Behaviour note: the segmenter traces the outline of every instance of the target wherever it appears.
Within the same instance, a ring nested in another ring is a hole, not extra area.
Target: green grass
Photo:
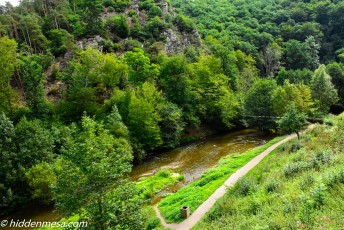
[[[301,136],[301,141],[294,140],[285,144],[274,151],[268,156],[256,167],[243,178],[220,199],[212,209],[194,229],[296,229],[341,229],[344,225],[344,151],[344,114],[335,118],[328,118],[326,125],[319,125],[313,130]]]
[[[246,152],[242,154],[233,154],[228,156],[221,159],[217,166],[211,169],[204,173],[200,179],[194,182],[189,185],[184,187],[177,192],[163,199],[158,205],[162,215],[168,223],[179,222],[183,220],[180,216],[180,207],[185,206],[189,206],[191,211],[192,212],[196,210],[215,190],[223,184],[228,177],[242,167],[252,159],[271,146],[276,143],[283,139],[285,137],[277,137],[266,144]]]
[[[140,178],[138,182],[136,183],[138,188],[143,190],[142,196],[145,198],[151,198],[158,193],[169,186],[170,186],[183,179],[182,175],[176,173],[172,173],[171,171],[164,169],[163,169],[154,175],[149,177],[144,177]]]
[[[147,206],[143,208],[142,211],[145,221],[145,230],[164,230],[167,229],[163,227],[159,218],[157,216],[156,218],[155,212],[152,206]]]

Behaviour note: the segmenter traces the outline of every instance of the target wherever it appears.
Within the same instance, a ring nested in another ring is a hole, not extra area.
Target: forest
[[[252,127],[267,132],[299,133],[308,121],[317,121],[330,113],[339,114],[344,111],[344,2],[339,0],[235,0],[231,1],[219,0],[92,0],[22,0],[17,7],[7,3],[0,7],[0,216],[10,214],[22,205],[35,202],[55,205],[56,209],[66,217],[77,216],[81,220],[88,220],[92,229],[153,229],[142,209],[147,203],[140,188],[127,179],[132,167],[161,152],[199,139],[211,134],[227,132],[245,127]],[[178,48],[169,44],[178,41]]]

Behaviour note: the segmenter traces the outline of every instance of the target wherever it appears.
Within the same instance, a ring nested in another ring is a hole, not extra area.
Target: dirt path
[[[264,151],[249,162],[229,177],[222,186],[217,189],[210,197],[195,210],[189,218],[178,224],[167,224],[163,217],[162,217],[160,212],[157,206],[154,207],[157,216],[161,221],[164,227],[177,230],[186,230],[190,229],[197,224],[200,220],[212,207],[218,199],[225,195],[227,188],[233,186],[240,178],[244,176],[259,163],[263,159],[280,145],[287,142],[292,139],[296,137],[296,133],[288,136],[284,139],[273,145]],[[311,130],[312,126],[309,127]]]

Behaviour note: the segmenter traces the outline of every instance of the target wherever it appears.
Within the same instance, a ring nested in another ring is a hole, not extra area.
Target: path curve
[[[227,188],[233,186],[240,178],[244,176],[252,169],[262,161],[263,159],[280,145],[289,141],[297,136],[296,134],[292,134],[287,136],[286,138],[278,142],[271,146],[260,154],[254,158],[244,166],[238,170],[227,179],[224,184],[220,187],[203,203],[195,210],[189,218],[178,224],[177,223],[173,224],[167,224],[165,220],[162,216],[157,206],[154,206],[154,209],[158,218],[161,220],[163,227],[176,230],[186,230],[190,229],[197,224],[204,215],[212,208],[216,201],[226,194]],[[311,125],[308,129],[311,129],[315,126]]]

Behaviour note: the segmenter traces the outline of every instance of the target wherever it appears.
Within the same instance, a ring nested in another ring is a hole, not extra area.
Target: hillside
[[[319,125],[312,131],[302,136],[300,141],[296,140],[281,147],[272,154],[246,176],[233,188],[229,189],[225,197],[218,201],[216,205],[194,229],[226,229],[230,228],[239,229],[248,229],[263,227],[269,229],[282,229],[286,228],[297,229],[338,229],[344,225],[342,216],[343,210],[343,185],[344,181],[343,134],[344,114],[328,119],[324,125]]]
[[[143,190],[127,179],[132,167],[153,158],[159,159],[159,153],[192,141],[201,140],[212,134],[222,134],[248,127],[269,134],[299,133],[309,122],[320,122],[330,113],[338,114],[344,111],[344,39],[343,1],[247,0],[192,0],[22,0],[16,8],[7,3],[0,9],[0,215],[7,215],[30,203],[52,204],[61,216],[87,220],[93,229],[149,229],[149,220],[143,209],[150,201]],[[146,193],[150,199],[163,185]],[[334,142],[334,149],[342,144]]]

